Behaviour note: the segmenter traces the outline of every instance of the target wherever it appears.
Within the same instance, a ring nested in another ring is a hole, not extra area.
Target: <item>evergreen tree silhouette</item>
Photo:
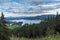
[[[10,40],[9,34],[8,30],[6,26],[6,22],[2,11],[1,15],[0,24],[0,40]]]

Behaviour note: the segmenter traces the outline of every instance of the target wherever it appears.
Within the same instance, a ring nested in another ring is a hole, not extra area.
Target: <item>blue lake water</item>
[[[30,24],[36,23],[34,24],[39,23],[42,21],[40,20],[25,20],[21,19],[23,20],[11,20],[9,21],[16,22],[23,22],[23,24],[27,23]]]

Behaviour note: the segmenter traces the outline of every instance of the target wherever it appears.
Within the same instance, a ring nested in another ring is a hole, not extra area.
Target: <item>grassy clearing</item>
[[[11,40],[60,40],[60,35],[55,35],[57,36],[50,36],[39,38],[24,38],[22,37],[23,38],[11,37]]]
[[[21,26],[17,25],[8,25],[6,26],[10,29],[13,29]]]

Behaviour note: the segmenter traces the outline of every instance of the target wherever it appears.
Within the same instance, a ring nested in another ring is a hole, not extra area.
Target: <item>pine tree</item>
[[[46,31],[46,35],[49,36],[50,35],[54,35],[55,31],[54,26],[54,17],[52,16],[50,17],[48,17],[47,26]]]
[[[55,30],[60,33],[60,14],[59,16],[58,11],[55,19]]]
[[[8,30],[6,26],[6,22],[2,11],[0,22],[0,40],[10,40],[9,35],[9,34]]]

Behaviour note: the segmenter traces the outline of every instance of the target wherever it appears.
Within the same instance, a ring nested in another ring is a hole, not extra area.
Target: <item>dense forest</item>
[[[46,18],[43,19],[46,19],[37,24],[26,24],[22,26],[23,25],[13,24],[12,26],[13,28],[13,25],[17,25],[20,26],[12,29],[11,29],[7,26],[6,21],[4,17],[4,15],[5,14],[1,13],[0,22],[0,40],[10,40],[10,37],[15,36],[16,37],[20,37],[33,38],[40,37],[38,38],[43,37],[53,35],[55,36],[56,35],[60,33],[60,13],[59,15],[57,11],[57,14],[54,16],[48,16],[47,20]]]

